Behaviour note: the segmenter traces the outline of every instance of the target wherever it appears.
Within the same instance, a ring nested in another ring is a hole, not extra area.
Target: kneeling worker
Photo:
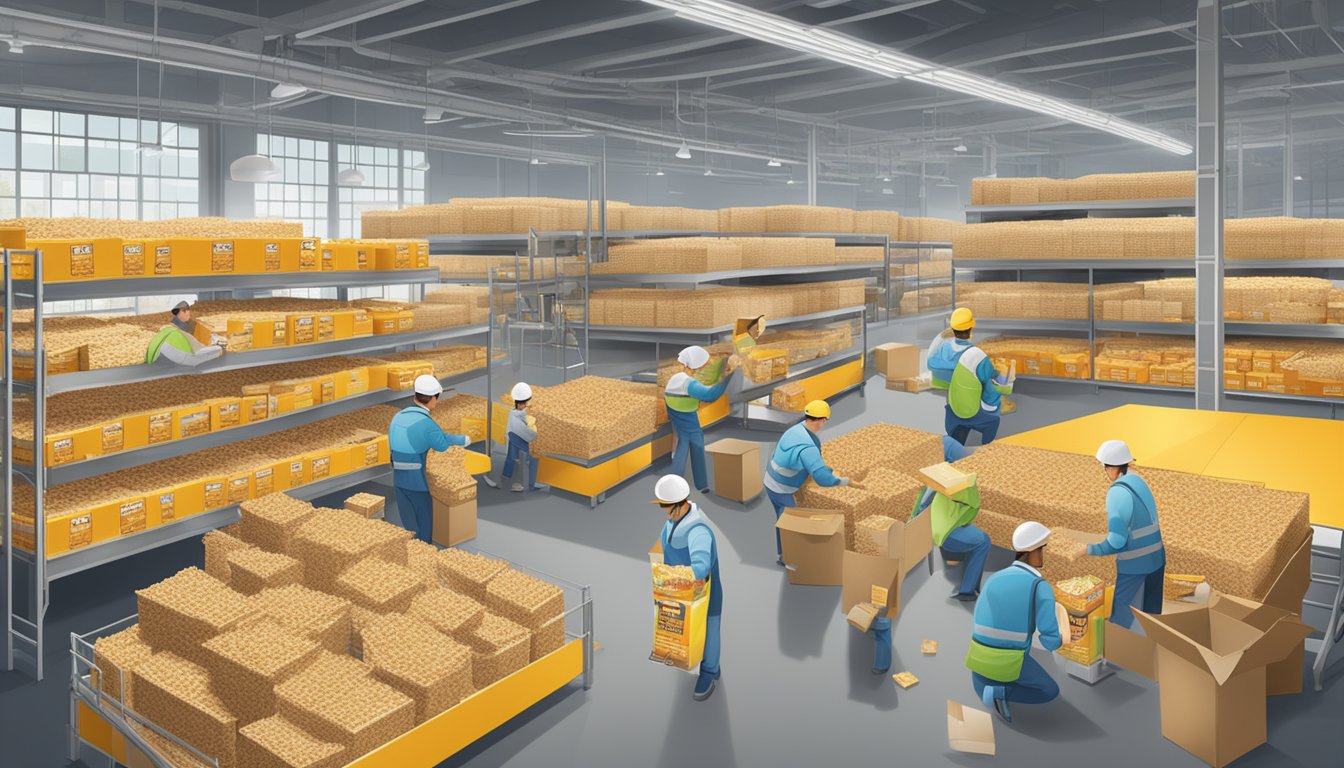
[[[436,407],[444,390],[438,379],[431,375],[422,374],[414,381],[414,403],[394,416],[389,427],[389,442],[393,471],[393,482],[398,512],[403,526],[415,533],[417,539],[428,543],[432,541],[433,513],[425,467],[426,458],[429,450],[442,452],[453,446],[468,446],[471,441],[468,435],[449,435],[430,417],[430,411]]]
[[[931,528],[933,543],[943,551],[945,564],[952,565],[948,554],[957,555],[960,561],[964,555],[963,573],[959,587],[953,591],[951,598],[964,602],[975,602],[979,596],[984,566],[991,548],[990,537],[973,523],[979,514],[981,504],[978,482],[950,496],[926,488],[916,505],[912,518],[931,507]]]
[[[819,434],[831,415],[830,405],[823,400],[815,400],[805,405],[803,421],[789,428],[781,437],[775,448],[763,482],[778,521],[784,509],[795,506],[794,495],[810,476],[821,487],[843,486],[862,487],[847,478],[837,477],[832,469],[826,465],[822,456]],[[780,532],[776,527],[777,564],[783,566]]]
[[[1038,570],[1044,563],[1044,550],[1051,531],[1039,522],[1027,522],[1018,526],[1011,537],[1016,559],[1012,565],[993,574],[988,580],[974,610],[972,639],[965,664],[972,672],[972,683],[986,707],[990,707],[1006,722],[1012,722],[1010,703],[1039,704],[1054,700],[1059,694],[1058,685],[1030,654],[1032,635],[1039,632],[1042,647],[1051,652],[1063,645],[1053,589]]]
[[[669,473],[655,483],[655,501],[668,516],[660,537],[664,563],[673,566],[690,566],[696,580],[710,579],[710,591],[703,656],[693,694],[694,701],[704,701],[712,695],[720,675],[722,593],[716,537],[700,507],[689,500],[690,488],[683,476]]]
[[[181,300],[171,310],[172,317],[170,323],[159,330],[149,343],[146,350],[145,363],[152,364],[163,358],[174,364],[195,367],[219,357],[225,350],[225,340],[219,336],[212,337],[216,342],[206,346],[194,337],[195,323],[191,318],[190,304]]]
[[[1096,456],[1112,484],[1106,497],[1108,535],[1102,542],[1086,546],[1086,554],[1096,556],[1116,555],[1117,576],[1110,621],[1128,629],[1134,622],[1132,607],[1141,587],[1143,591],[1141,610],[1150,614],[1161,614],[1166,558],[1154,497],[1145,481],[1130,469],[1133,457],[1126,443],[1119,440],[1107,440],[1099,448]]]
[[[666,409],[676,436],[676,441],[670,472],[676,475],[684,475],[687,459],[689,455],[696,487],[702,494],[709,491],[705,453],[704,435],[698,413],[700,403],[717,401],[724,393],[736,368],[736,357],[730,357],[727,363],[728,373],[709,385],[701,381],[695,375],[709,365],[711,356],[702,346],[693,346],[682,349],[677,359],[683,369],[671,377],[665,388]]]
[[[1002,396],[1012,394],[1014,377],[1011,373],[1001,380],[988,356],[970,341],[976,323],[970,309],[962,307],[953,311],[950,322],[953,338],[934,348],[927,364],[932,375],[932,386],[948,390],[948,401],[945,407],[945,432],[963,447],[972,430],[980,432],[982,444],[991,444],[995,438],[1000,424],[1000,402]]]

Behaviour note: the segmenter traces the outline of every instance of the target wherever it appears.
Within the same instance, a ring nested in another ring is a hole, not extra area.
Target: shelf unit
[[[314,422],[354,408],[395,401],[406,394],[385,389],[285,414],[266,421],[56,467],[44,466],[47,397],[62,392],[341,355],[406,350],[458,338],[486,336],[486,366],[444,378],[446,387],[485,375],[488,387],[493,357],[491,323],[227,354],[195,369],[145,365],[47,376],[43,339],[44,305],[57,297],[114,298],[142,282],[146,293],[211,292],[219,295],[295,286],[295,279],[308,286],[374,286],[410,280],[437,281],[438,271],[432,269],[256,275],[218,275],[199,278],[134,278],[58,284],[12,279],[12,255],[31,255],[36,275],[42,273],[41,251],[4,251],[4,327],[11,329],[16,299],[33,309],[33,380],[14,382],[12,334],[6,334],[3,347],[4,425],[12,433],[16,392],[28,395],[34,411],[33,464],[20,465],[7,444],[3,451],[3,537],[5,624],[3,638],[6,670],[21,666],[38,679],[43,677],[44,623],[49,604],[49,584],[53,580],[196,535],[238,519],[237,505],[208,511],[132,535],[99,542],[72,552],[46,558],[43,498],[46,488],[199,450]],[[35,488],[34,555],[13,547],[13,483],[26,482]],[[309,499],[386,475],[387,467],[375,467],[311,483],[291,493]],[[26,571],[24,582],[27,610],[16,612],[16,570]]]
[[[1175,215],[1194,216],[1195,201],[1190,198],[1173,199],[1105,200],[1101,201],[1038,203],[1014,205],[990,205],[968,206],[966,212],[967,224],[1048,219],[1138,217],[1155,217]]]

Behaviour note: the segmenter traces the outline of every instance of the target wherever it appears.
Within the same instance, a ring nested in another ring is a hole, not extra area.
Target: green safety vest
[[[170,325],[163,328],[152,338],[146,350],[145,363],[150,364],[156,362],[159,357],[162,344],[167,343],[186,354],[191,354],[192,350],[190,343],[185,334],[180,329]]]
[[[713,386],[721,379],[726,358],[721,357],[710,362],[703,368],[694,374],[696,379],[707,386]]]
[[[963,419],[970,419],[980,412],[983,393],[983,387],[978,377],[976,369],[986,357],[985,353],[977,347],[971,346],[959,356],[948,387],[948,403],[954,414]]]
[[[698,399],[689,395],[688,387],[691,377],[683,372],[679,372],[670,380],[665,390],[665,402],[670,409],[680,412],[689,413],[698,411],[700,403]]]
[[[978,515],[981,503],[978,485],[974,484],[950,497],[940,493],[936,494],[931,505],[931,532],[935,546],[941,546],[953,530],[972,523]]]

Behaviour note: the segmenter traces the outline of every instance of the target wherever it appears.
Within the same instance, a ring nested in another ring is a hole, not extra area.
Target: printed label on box
[[[286,330],[285,321],[281,320],[274,323],[273,328],[273,335],[272,346],[284,346],[286,342]]]
[[[264,270],[270,272],[279,271],[281,266],[280,257],[280,248],[279,243],[271,242],[264,243]]]
[[[323,403],[334,401],[336,397],[335,383],[331,380],[322,381],[322,386],[321,395]]]
[[[145,266],[144,253],[144,246],[141,244],[123,245],[123,276],[136,276],[143,275]]]
[[[348,387],[349,394],[359,394],[367,391],[367,380],[357,372],[351,371]]]
[[[413,317],[409,316],[399,318],[397,327],[400,332],[406,332],[412,329],[413,325]]]
[[[172,271],[171,246],[157,246],[155,249],[155,274],[161,276],[166,275],[170,275]]]
[[[876,585],[871,585],[870,590],[870,602],[880,606],[886,605],[889,591],[887,587]]]
[[[120,531],[123,536],[140,531],[145,530],[146,526],[145,506],[143,500],[138,500],[120,505]]]
[[[313,391],[311,382],[306,382],[295,385],[294,395],[295,409],[310,407],[314,404]]]
[[[201,411],[182,416],[180,420],[180,432],[183,437],[193,437],[210,431],[209,411]]]
[[[256,497],[261,497],[271,493],[274,486],[273,470],[270,467],[255,471],[254,477]]]
[[[220,423],[222,427],[233,427],[239,425],[239,408],[237,404],[231,403],[226,404],[222,404],[219,408]]]
[[[94,275],[94,248],[92,244],[80,244],[70,246],[70,273],[72,277],[87,277]]]
[[[303,470],[303,466],[302,461],[292,461],[289,467],[291,476],[289,485],[292,487],[302,484]]]
[[[395,248],[394,265],[396,269],[408,269],[414,267],[414,262],[408,245],[404,244],[396,244]]]
[[[234,271],[234,247],[231,241],[212,243],[212,257],[211,264],[213,272],[224,273],[230,273]]]
[[[73,438],[67,438],[55,439],[52,443],[52,463],[58,465],[67,463],[73,460]]]
[[[317,457],[312,460],[312,467],[311,476],[314,481],[328,477],[330,470],[330,457]]]
[[[368,261],[367,250],[363,248],[359,248],[356,250],[357,262],[357,268],[360,270],[368,270]]]
[[[231,478],[229,482],[228,499],[230,503],[239,503],[248,499],[249,487],[249,476],[241,476],[243,477]]]
[[[227,495],[223,482],[210,482],[205,484],[204,488],[205,492],[205,507],[207,511],[216,509],[225,506],[227,502]]]
[[[314,325],[312,317],[299,317],[294,319],[294,340],[296,344],[309,343],[314,340]]]
[[[252,401],[249,416],[249,420],[253,422],[263,420],[269,418],[269,398],[257,398]]]
[[[70,520],[69,535],[69,549],[74,549],[86,546],[92,543],[92,524],[91,515],[86,514],[75,517]]]
[[[379,448],[377,442],[370,442],[365,448],[365,466],[372,466],[377,464],[379,459]]]
[[[106,423],[102,429],[102,448],[104,453],[109,453],[121,451],[124,445],[124,435],[122,421]]]
[[[175,519],[175,493],[165,493],[159,495],[160,514],[161,522],[165,522],[170,520]]]
[[[300,261],[299,266],[301,271],[313,271],[318,269],[318,255],[316,251],[317,246],[315,240],[306,239],[301,241],[300,248]]]
[[[148,443],[153,444],[167,441],[172,439],[171,429],[172,413],[170,412],[151,414],[149,418],[149,428]]]
[[[334,316],[318,316],[317,321],[317,337],[319,341],[330,341],[334,339],[335,330],[334,329]]]
[[[328,248],[322,249],[321,271],[334,271],[334,255],[332,249]]]

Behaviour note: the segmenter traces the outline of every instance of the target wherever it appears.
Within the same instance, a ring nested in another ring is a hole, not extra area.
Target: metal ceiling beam
[[[422,0],[326,0],[317,4],[274,17],[273,22],[279,26],[298,29],[294,34],[297,39],[304,39],[381,15],[419,4]]]
[[[504,2],[493,0],[484,0],[479,7],[472,10],[445,16],[441,9],[434,9],[425,20],[407,25],[403,19],[398,25],[390,29],[359,38],[358,43],[362,45],[370,45],[490,15],[515,8],[533,4],[539,0],[508,0]]]
[[[258,18],[257,14],[238,12],[185,0],[158,0],[157,5],[162,10],[174,10],[231,22],[239,25],[253,28],[257,27]],[[129,0],[144,5],[154,5],[156,0]]]
[[[1161,34],[1172,33],[1188,29],[1194,26],[1194,21],[1145,28],[1094,38],[1027,49],[986,57],[952,65],[962,69],[969,69],[1001,61],[1062,51],[1151,36]]]
[[[674,14],[665,10],[651,10],[596,19],[558,27],[554,27],[511,38],[491,42],[457,51],[441,62],[444,66],[476,59],[483,59],[521,49],[553,42],[631,27],[672,18]]]

